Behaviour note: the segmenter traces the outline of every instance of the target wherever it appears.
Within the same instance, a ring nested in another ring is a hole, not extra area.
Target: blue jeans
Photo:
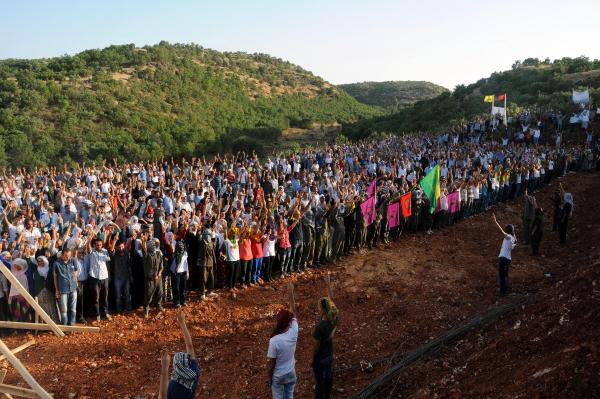
[[[121,300],[123,295],[125,296],[126,308],[127,310],[131,310],[132,306],[131,305],[130,284],[130,280],[128,279],[115,278],[114,282],[115,294],[115,304],[117,313],[122,311]]]
[[[293,395],[294,389],[296,382],[296,376],[294,371],[279,377],[274,376],[272,382],[272,391],[273,399],[293,399]]]
[[[64,325],[74,325],[76,317],[77,291],[75,291],[68,293],[60,294],[59,302],[59,306],[61,314],[61,320]]]
[[[253,262],[251,281],[253,283],[257,283],[261,276],[261,272],[263,260],[263,258],[255,258]]]

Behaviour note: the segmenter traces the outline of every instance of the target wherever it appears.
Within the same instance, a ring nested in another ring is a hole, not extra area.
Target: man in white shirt
[[[109,275],[108,273],[107,262],[111,261],[107,250],[103,248],[103,243],[99,238],[93,244],[95,248],[88,253],[88,261],[89,268],[88,277],[89,285],[92,289],[97,321],[100,321],[102,316],[109,320],[112,319],[108,313],[108,289],[109,291],[108,280]]]

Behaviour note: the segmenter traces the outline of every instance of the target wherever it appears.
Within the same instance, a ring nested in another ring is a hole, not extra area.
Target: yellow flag
[[[488,95],[484,97],[484,102],[493,103],[494,101],[494,95]]]

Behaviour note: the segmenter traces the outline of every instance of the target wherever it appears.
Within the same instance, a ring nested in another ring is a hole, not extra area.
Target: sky
[[[123,0],[119,1],[5,0],[2,5],[0,31],[0,59],[52,57],[110,45],[134,43],[138,46],[155,44],[163,40],[173,43],[194,43],[221,51],[238,51],[266,53],[294,63],[335,84],[369,81],[404,80],[427,80],[452,89],[458,84],[470,84],[497,71],[509,69],[515,60],[533,57],[552,59],[585,55],[591,58],[600,58],[600,24],[592,22],[600,13],[600,0],[504,0],[500,1],[444,0],[294,0],[222,0],[218,1],[186,0],[155,1]]]

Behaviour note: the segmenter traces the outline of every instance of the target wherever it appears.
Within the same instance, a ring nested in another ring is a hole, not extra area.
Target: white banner
[[[572,93],[573,101],[576,104],[589,104],[590,102],[589,94],[589,90],[582,91],[580,92],[573,90],[573,95]]]
[[[494,115],[500,114],[501,115],[504,117],[505,115],[505,109],[504,107],[500,107],[492,106],[491,114]]]
[[[581,123],[579,122],[585,123],[589,122],[589,110],[585,110],[580,113],[579,114],[575,113],[573,115],[570,119],[570,123],[574,124],[575,123]]]

